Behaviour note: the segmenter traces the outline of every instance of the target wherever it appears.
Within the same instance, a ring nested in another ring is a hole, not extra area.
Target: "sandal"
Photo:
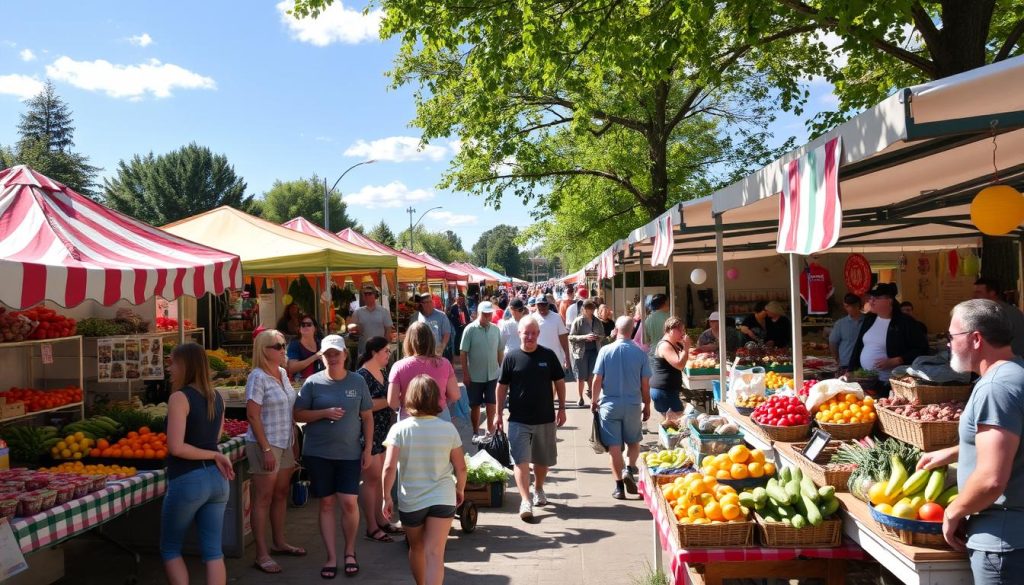
[[[338,566],[323,566],[320,572],[320,576],[324,579],[333,579],[336,577],[338,570]]]
[[[349,563],[347,561],[344,565],[344,572],[347,577],[352,577],[358,574],[360,569],[358,562]],[[344,559],[352,558],[355,562],[357,560],[355,554],[348,554],[344,556]]]
[[[379,527],[376,531],[372,532],[368,531],[365,533],[365,537],[370,540],[382,543],[392,543],[395,541],[392,537]]]
[[[297,557],[302,557],[307,555],[307,551],[300,547],[290,546],[290,545],[282,549],[278,549],[270,548],[270,555],[277,555]]]
[[[282,572],[281,568],[272,558],[267,558],[261,562],[257,558],[254,562],[253,567],[258,569],[267,574],[278,574]]]
[[[386,525],[379,526],[380,530],[390,535],[404,535],[406,531],[402,528],[389,523],[385,524]]]

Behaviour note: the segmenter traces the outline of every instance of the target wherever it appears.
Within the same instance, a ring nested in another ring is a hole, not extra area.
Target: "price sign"
[[[52,344],[43,344],[41,347],[41,358],[42,364],[47,365],[53,364],[53,349]]]
[[[0,518],[0,581],[3,581],[12,576],[26,570],[28,566],[21,551],[20,546],[12,531],[7,518]]]
[[[817,457],[825,448],[831,440],[831,435],[820,429],[815,429],[811,437],[803,449],[802,454],[808,459],[813,462]]]

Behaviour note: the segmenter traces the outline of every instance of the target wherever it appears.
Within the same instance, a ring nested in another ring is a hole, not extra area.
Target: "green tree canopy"
[[[0,147],[0,164],[3,168],[24,164],[84,195],[93,196],[96,175],[99,169],[89,164],[89,159],[85,155],[71,151],[74,141],[74,129],[70,106],[57,94],[51,81],[47,81],[42,92],[26,102],[27,109],[21,116],[18,127],[19,139],[14,147]]]
[[[502,224],[482,233],[472,249],[472,260],[474,264],[495,270],[508,276],[521,277],[525,271],[517,239],[520,233],[517,227]]]
[[[154,156],[152,152],[145,156],[136,155],[129,161],[120,160],[116,178],[104,180],[104,202],[107,206],[157,226],[162,225],[226,205],[248,212],[256,211],[252,195],[245,195],[246,183],[236,175],[225,155],[214,155],[209,148],[192,143],[170,153]]]
[[[380,243],[393,248],[398,247],[395,235],[388,225],[382,220],[377,224],[365,235],[370,238]]]
[[[260,201],[262,216],[269,221],[280,224],[297,217],[302,217],[322,227],[325,225],[323,208],[325,187],[322,180],[315,175],[309,179],[304,178],[291,181],[275,181],[271,188]],[[346,228],[352,228],[362,232],[361,226],[347,214],[347,206],[336,192],[329,197],[330,219],[329,230],[335,233]]]
[[[413,251],[418,252],[425,252],[446,263],[458,261],[471,261],[469,254],[461,246],[461,242],[455,234],[449,230],[445,232],[430,232],[424,226],[418,225],[413,232]],[[398,235],[397,240],[399,247],[409,249],[409,232],[408,227]]]

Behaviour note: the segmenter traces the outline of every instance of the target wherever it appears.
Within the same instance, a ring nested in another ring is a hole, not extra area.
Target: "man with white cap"
[[[539,344],[555,352],[567,378],[571,372],[571,368],[567,358],[570,354],[568,342],[568,330],[561,318],[552,308],[553,303],[546,297],[542,296],[536,299],[537,314],[541,322],[540,335],[538,340]]]
[[[464,381],[471,410],[470,417],[474,436],[479,428],[481,404],[485,405],[487,417],[486,423],[488,435],[493,434],[496,405],[496,389],[500,364],[503,358],[503,349],[500,339],[499,328],[491,322],[495,306],[489,301],[482,301],[477,308],[477,319],[468,325],[463,332],[460,344],[460,357]]]
[[[700,352],[717,352],[719,349],[719,336],[725,335],[727,351],[731,353],[745,342],[743,334],[734,328],[730,327],[726,324],[722,324],[719,311],[713,311],[708,318],[708,323],[709,327],[698,337],[696,350]]]
[[[349,320],[348,328],[351,333],[359,334],[358,354],[362,355],[367,340],[373,337],[383,337],[390,341],[392,337],[393,323],[390,311],[378,304],[379,292],[375,285],[366,282],[361,289],[361,306],[356,309]]]

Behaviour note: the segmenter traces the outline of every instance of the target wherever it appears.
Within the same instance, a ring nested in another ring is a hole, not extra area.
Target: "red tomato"
[[[928,522],[942,522],[944,515],[944,508],[936,503],[930,502],[921,506],[918,511],[918,516],[920,520]]]

